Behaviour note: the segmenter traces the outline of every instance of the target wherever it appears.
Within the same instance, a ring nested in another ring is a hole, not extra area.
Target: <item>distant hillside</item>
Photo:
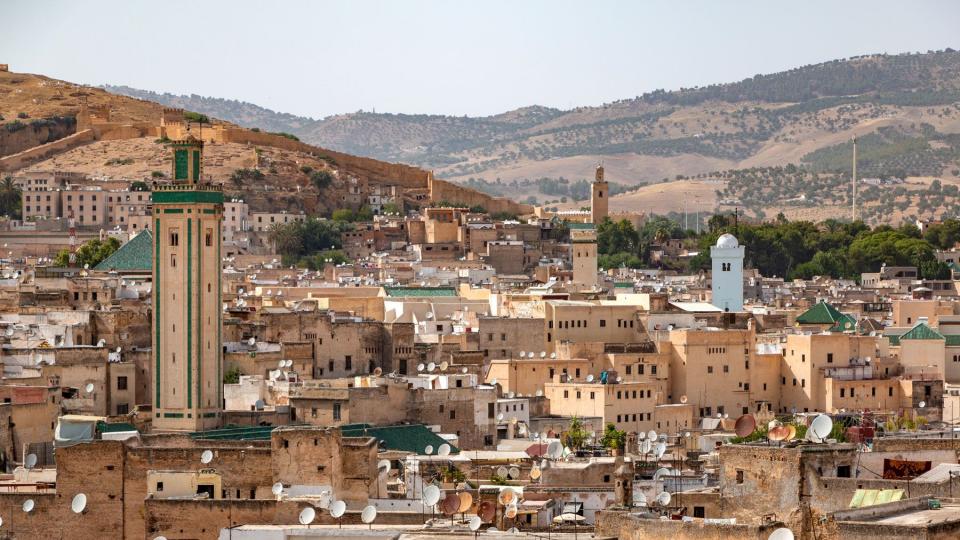
[[[960,132],[960,53],[950,49],[919,54],[871,55],[810,65],[779,73],[755,76],[738,82],[672,91],[657,90],[631,99],[565,111],[535,106],[483,118],[358,112],[317,120],[278,113],[247,103],[203,97],[145,93],[132,89],[109,87],[115,91],[213,115],[244,126],[292,133],[307,142],[354,154],[431,168],[441,177],[491,183],[521,181],[516,190],[495,188],[507,196],[533,197],[541,201],[556,200],[553,193],[526,188],[542,179],[573,182],[589,178],[596,163],[603,160],[610,180],[633,185],[724,170],[804,164],[818,170],[836,169],[844,158],[836,150],[854,135],[862,137],[867,155],[882,146],[882,159],[871,159],[870,174],[951,174],[956,167],[950,137]]]

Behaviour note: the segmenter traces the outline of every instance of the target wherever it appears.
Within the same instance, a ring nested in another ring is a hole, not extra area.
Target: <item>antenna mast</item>
[[[856,136],[853,136],[852,143],[853,150],[852,151],[852,222],[855,222],[857,218],[857,141]]]

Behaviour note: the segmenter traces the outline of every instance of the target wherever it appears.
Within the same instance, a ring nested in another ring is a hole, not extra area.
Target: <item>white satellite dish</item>
[[[918,404],[919,408],[924,408],[926,404],[925,401],[920,401]]]
[[[461,373],[466,374],[468,372],[468,368],[465,366],[461,368]]]
[[[283,484],[280,482],[278,482],[272,485],[271,492],[272,492],[274,496],[279,496],[282,494],[283,488]]]
[[[282,368],[286,367],[286,362],[284,359],[280,359],[278,363],[278,368]]]
[[[440,489],[435,485],[432,484],[425,487],[423,491],[423,502],[428,506],[433,506],[437,504],[440,498],[441,494]]]
[[[378,463],[378,470],[379,474],[383,474],[388,473],[391,469],[391,465],[389,460],[385,459],[381,459]]]
[[[497,476],[502,477],[500,478],[505,478],[508,476],[509,472],[506,466],[499,466],[497,469]]]
[[[93,383],[87,383],[84,388],[85,392],[88,394],[93,393],[95,386]]]
[[[422,363],[419,363],[417,367],[417,371],[420,372],[424,371],[425,367],[426,366]]]
[[[588,383],[592,383],[594,380],[594,375],[592,374],[588,374],[586,378],[586,382]]]
[[[519,533],[519,529],[515,527],[512,527],[506,531],[507,533],[512,534],[514,535]]]
[[[202,464],[209,464],[213,459],[214,455],[211,450],[204,450],[201,454],[200,460]]]
[[[654,452],[656,457],[658,459],[663,456],[666,450],[666,443],[663,442],[659,442],[656,447]]]
[[[247,342],[249,346],[254,346],[256,343],[256,339],[253,337],[252,337],[248,339]]]
[[[26,456],[24,464],[25,468],[31,469],[36,466],[38,459],[36,454],[31,453]]]
[[[508,469],[508,477],[511,479],[516,479],[520,477],[520,471],[518,467],[514,466]]]
[[[493,378],[490,383],[492,386],[496,386],[497,384],[497,379],[495,378]]]
[[[665,506],[669,504],[672,498],[669,492],[664,491],[657,495],[656,500],[657,504],[661,506]]]
[[[634,504],[637,506],[647,506],[647,498],[645,494],[640,491],[635,491]]]
[[[519,355],[521,359],[522,358],[525,357],[526,353],[525,351],[520,351]]]
[[[431,362],[427,364],[427,371],[430,372],[434,371],[434,370],[436,367],[435,363]]]
[[[122,347],[120,346],[118,346],[115,351],[115,352],[120,353],[122,352]]]
[[[538,397],[542,397],[543,395],[543,390],[538,389],[535,394],[537,398]]]
[[[810,426],[810,429],[816,437],[822,440],[827,438],[830,434],[833,428],[833,422],[831,418],[824,414],[819,414],[813,421]]]
[[[556,353],[554,352],[550,354],[550,358],[552,359],[556,359]]]
[[[470,519],[469,524],[469,529],[474,532],[478,531],[482,524],[482,520],[479,516],[475,516]]]
[[[546,353],[545,351],[541,351],[540,354],[540,358],[542,359],[546,357]]]
[[[448,369],[449,365],[447,361],[443,361],[439,366],[440,371],[445,371]]]
[[[439,446],[437,454],[439,456],[444,457],[449,455],[451,451],[451,448],[449,444],[444,443]]]
[[[777,528],[768,538],[768,540],[794,540],[794,535],[792,531],[788,528]]]
[[[301,525],[308,525],[313,522],[316,516],[316,510],[312,507],[306,507],[300,512],[299,517],[299,521]]]
[[[652,430],[651,430],[647,432],[647,438],[653,441],[657,439],[657,435],[656,431]]]
[[[97,344],[97,347],[104,347],[106,342],[106,340],[104,339],[100,339]]]
[[[650,453],[653,447],[653,442],[649,439],[644,439],[640,446],[641,453],[645,454]]]
[[[425,456],[426,455],[430,455],[433,453],[434,449],[432,445],[427,445],[424,449]]]
[[[362,510],[361,514],[361,518],[362,522],[366,524],[370,524],[374,522],[376,518],[377,514],[377,510],[373,505],[368,505]]]
[[[83,493],[77,493],[72,500],[71,505],[71,509],[74,513],[79,514],[84,512],[86,508],[87,502],[87,496]]]
[[[22,509],[25,513],[29,513],[34,509],[35,505],[35,503],[33,499],[28,499],[23,502]]]
[[[669,476],[671,473],[670,469],[665,467],[660,467],[662,468],[657,469],[654,474],[653,479],[656,483],[659,479],[664,476]]]
[[[637,433],[637,436],[638,440],[645,440],[646,438],[646,432],[643,432],[641,431]]]
[[[332,503],[330,507],[331,516],[335,518],[339,518],[343,516],[346,510],[346,506],[345,502],[341,500],[337,500]]]
[[[499,421],[503,421],[505,417],[504,414],[505,413],[499,413],[497,416],[498,423]]]
[[[514,391],[513,393],[512,391],[508,393],[508,399],[513,399],[515,396]]]
[[[548,458],[555,459],[561,457],[563,451],[563,447],[561,441],[553,441],[549,443],[546,452]]]

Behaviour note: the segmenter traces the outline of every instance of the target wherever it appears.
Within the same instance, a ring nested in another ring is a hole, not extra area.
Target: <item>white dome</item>
[[[737,238],[729,233],[725,233],[718,238],[716,245],[716,247],[723,248],[735,248],[739,246]]]

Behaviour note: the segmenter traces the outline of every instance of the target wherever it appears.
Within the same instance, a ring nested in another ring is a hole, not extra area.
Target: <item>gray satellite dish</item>
[[[497,476],[498,476],[502,478],[506,478],[507,477],[509,473],[508,469],[504,466],[501,466],[497,468]]]
[[[362,510],[361,515],[361,519],[363,523],[367,524],[371,524],[375,521],[377,514],[377,510],[373,505],[368,505]]]
[[[258,399],[255,403],[255,408],[257,411],[261,411],[265,409],[265,404],[263,400],[262,399]]]
[[[593,374],[588,374],[586,378],[586,382],[588,383],[592,383],[594,381],[594,377]]]
[[[664,491],[657,495],[656,500],[657,504],[661,506],[665,506],[669,504],[672,498],[669,492]]]
[[[337,500],[331,504],[330,509],[331,516],[335,518],[339,518],[343,516],[345,512],[346,506],[345,502],[341,500]]]
[[[23,502],[22,509],[25,513],[29,513],[34,509],[35,505],[35,503],[33,499],[28,499]]]
[[[423,491],[423,503],[428,506],[432,506],[436,505],[439,500],[441,495],[440,490],[437,486],[431,484],[425,487]]]
[[[426,455],[430,455],[433,453],[434,449],[432,445],[427,445],[424,449],[425,456]]]
[[[36,466],[38,459],[35,454],[31,453],[26,456],[24,464],[26,468],[31,469]]]
[[[304,525],[308,525],[313,522],[316,516],[316,512],[314,508],[308,507],[302,510],[299,515],[299,520],[300,524]]]
[[[519,478],[520,474],[520,471],[518,467],[514,466],[508,469],[508,477],[511,479],[515,479]]]
[[[816,417],[810,425],[810,429],[816,437],[822,440],[826,439],[830,434],[833,428],[833,422],[831,418],[825,414],[821,414]]]
[[[433,372],[436,367],[435,363],[431,362],[429,364],[428,362],[427,368],[426,368],[428,372]]]
[[[421,363],[417,365],[417,370],[418,372],[422,372],[425,368],[425,364]]]
[[[93,383],[87,383],[84,388],[85,392],[88,394],[92,393],[94,391],[95,387]]]
[[[451,452],[451,448],[449,444],[443,443],[438,449],[438,450],[437,454],[442,457],[448,456]]]
[[[77,493],[72,500],[71,505],[71,509],[74,513],[79,514],[84,512],[86,508],[87,502],[87,496],[83,493]]]
[[[209,464],[213,459],[214,455],[211,450],[204,450],[201,454],[200,460],[202,464]]]
[[[469,529],[474,532],[478,531],[482,524],[482,520],[479,516],[475,516],[470,519],[469,524]]]
[[[774,530],[772,534],[768,537],[768,540],[794,540],[794,534],[790,529],[786,528],[779,528]]]
[[[271,492],[272,492],[274,496],[279,496],[282,494],[283,488],[283,484],[280,482],[278,482],[272,485]]]
[[[552,459],[557,459],[562,455],[563,449],[562,443],[559,441],[553,441],[548,444],[546,452],[547,456]]]

